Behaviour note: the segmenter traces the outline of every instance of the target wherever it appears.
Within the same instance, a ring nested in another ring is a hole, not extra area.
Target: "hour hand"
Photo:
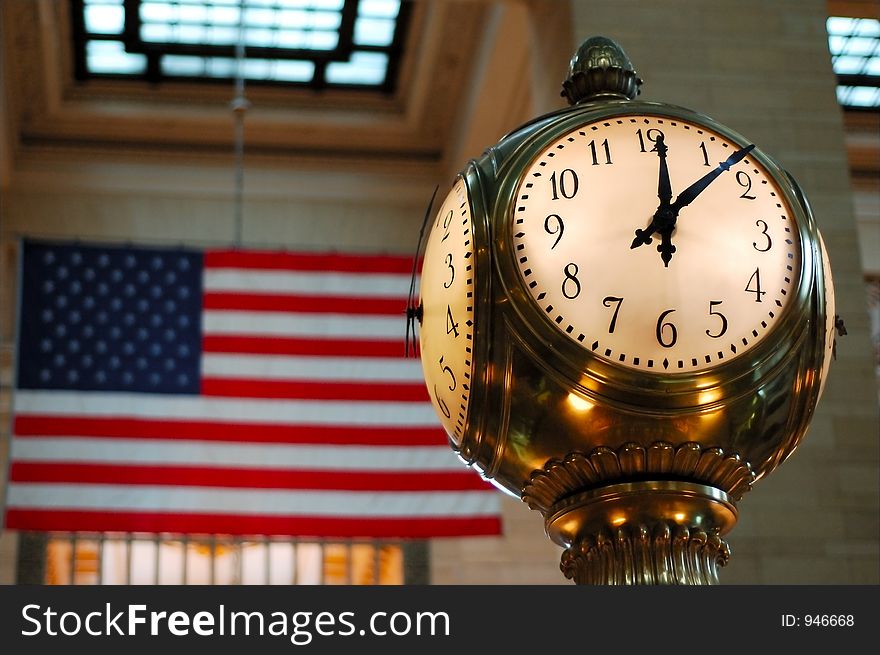
[[[663,135],[662,134],[657,137],[654,150],[658,153],[659,163],[658,190],[658,197],[660,201],[658,209],[658,214],[663,208],[668,208],[671,200],[672,194],[671,186],[666,158],[668,148],[665,144]],[[657,212],[646,230],[637,229],[635,232],[635,237],[631,245],[631,249],[651,243],[652,241],[651,235],[659,229],[657,221]]]
[[[653,218],[648,227],[644,230],[640,229],[635,229],[635,237],[630,248],[633,249],[642,245],[649,244],[652,242],[651,235],[658,229]]]
[[[666,156],[668,148],[665,144],[663,135],[661,133],[657,138],[654,150],[658,153],[659,161],[658,197],[660,201],[661,205],[667,205],[671,202],[672,194],[671,186],[666,159]]]
[[[671,260],[674,252],[676,252],[676,247],[671,242],[671,237],[672,229],[665,229],[660,230],[661,242],[657,247],[658,253],[659,251],[665,267],[668,267],[669,263]]]

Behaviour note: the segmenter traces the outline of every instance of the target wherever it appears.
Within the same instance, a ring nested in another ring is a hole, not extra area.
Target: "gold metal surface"
[[[580,583],[635,584],[700,584],[717,582],[717,567],[726,563],[730,550],[721,538],[737,521],[735,504],[753,483],[772,471],[793,452],[806,432],[827,371],[825,283],[820,238],[810,209],[797,183],[758,147],[751,154],[779,185],[796,224],[803,254],[800,281],[782,316],[763,341],[742,356],[694,374],[639,372],[612,365],[563,335],[533,301],[518,272],[513,251],[511,223],[516,190],[531,161],[556,137],[588,122],[623,115],[660,116],[706,126],[742,147],[749,141],[700,113],[664,104],[606,98],[600,102],[587,102],[535,119],[504,138],[463,172],[471,197],[477,265],[473,375],[470,411],[458,453],[496,485],[544,514],[549,537],[566,548],[562,566],[566,576]]]
[[[717,569],[728,561],[730,550],[722,538],[736,523],[736,508],[725,493],[711,487],[692,483],[660,480],[617,484],[587,491],[565,498],[550,508],[545,515],[547,533],[554,542],[566,548],[560,567],[567,577],[583,584],[713,584],[718,582]]]

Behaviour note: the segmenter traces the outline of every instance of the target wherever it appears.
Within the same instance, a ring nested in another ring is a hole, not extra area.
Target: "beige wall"
[[[645,82],[642,98],[686,106],[706,113],[752,139],[792,172],[807,192],[830,252],[840,313],[850,334],[841,340],[825,394],[808,436],[793,458],[743,498],[738,525],[729,537],[734,555],[721,580],[726,583],[880,583],[878,540],[878,410],[855,228],[841,121],[824,33],[824,0],[705,2],[698,0],[576,0],[563,47],[530,48],[529,38],[552,39],[552,14],[568,10],[568,2],[531,0],[523,5],[512,1],[495,6],[485,29],[506,30],[480,54],[491,78],[508,88],[508,102],[493,122],[485,114],[485,97],[475,90],[463,111],[449,167],[453,172],[520,121],[562,104],[545,80],[561,81],[571,53],[582,39],[595,33],[613,37],[623,45]],[[22,234],[201,245],[230,243],[234,237],[230,170],[180,162],[70,162],[56,156],[45,161],[14,161],[0,211],[0,470],[5,470],[11,361],[15,239]],[[367,163],[360,170],[324,171],[267,166],[248,169],[244,245],[410,253],[433,180],[428,174],[403,170],[374,172]],[[505,536],[498,538],[438,540],[431,545],[432,580],[440,584],[501,583],[555,584],[565,582],[558,570],[559,549],[543,535],[541,516],[513,498],[503,500]],[[0,583],[12,582],[15,541],[9,533],[0,538]],[[511,42],[529,69],[523,78],[518,69],[496,70]],[[513,93],[508,87],[525,78],[528,91]],[[475,68],[473,85],[486,83]]]

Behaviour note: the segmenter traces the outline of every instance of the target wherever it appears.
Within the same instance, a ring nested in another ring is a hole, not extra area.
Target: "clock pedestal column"
[[[554,542],[566,548],[562,557],[561,568],[566,577],[579,584],[701,585],[718,583],[718,568],[725,565],[730,555],[729,547],[722,537],[736,522],[736,509],[724,492],[709,486],[686,482],[660,481],[645,481],[617,484],[567,497],[551,506],[545,515],[545,528]]]
[[[522,491],[522,500],[545,517],[545,529],[551,540],[565,549],[560,566],[565,576],[579,584],[640,584],[675,585],[718,584],[718,569],[727,563],[731,552],[724,538],[737,522],[736,502],[749,490],[756,476],[749,465],[736,455],[727,454],[721,449],[685,440],[676,444],[660,440],[645,446],[629,441],[616,448],[595,446],[588,454],[573,452],[561,460],[551,459],[541,470],[533,472]]]

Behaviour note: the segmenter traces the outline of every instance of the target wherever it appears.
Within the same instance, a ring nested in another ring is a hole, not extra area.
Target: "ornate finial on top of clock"
[[[566,97],[571,105],[599,99],[634,99],[640,92],[639,88],[642,83],[626,53],[615,41],[606,37],[594,36],[585,40],[570,61],[568,77],[563,83],[562,96]]]

